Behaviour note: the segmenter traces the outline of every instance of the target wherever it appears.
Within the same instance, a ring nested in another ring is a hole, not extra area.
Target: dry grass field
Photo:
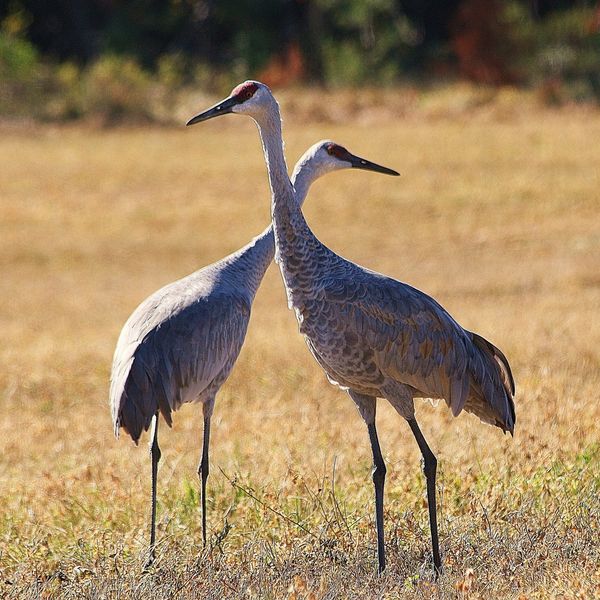
[[[299,336],[293,314],[288,311],[278,269],[271,267],[256,300],[245,347],[217,402],[212,428],[208,547],[202,550],[196,472],[201,440],[201,410],[188,404],[175,417],[174,429],[161,428],[162,461],[159,469],[158,560],[151,573],[141,574],[148,533],[150,473],[146,440],[137,448],[125,437],[114,440],[107,402],[110,365],[118,333],[129,313],[149,292],[234,250],[263,229],[269,218],[268,189],[258,136],[251,121],[232,116],[192,128],[107,129],[44,126],[0,129],[0,328],[0,596],[4,598],[242,598],[332,599],[337,598],[600,598],[600,113],[591,111],[524,111],[508,115],[440,116],[316,123],[283,117],[290,167],[308,145],[327,136],[359,154],[401,171],[401,179],[350,171],[329,175],[314,186],[305,206],[306,217],[320,239],[344,256],[419,287],[437,298],[464,326],[481,333],[502,348],[511,361],[517,384],[517,425],[514,440],[467,414],[453,420],[445,406],[419,402],[416,415],[439,461],[438,498],[445,573],[437,584],[432,580],[425,489],[418,450],[406,423],[381,401],[377,422],[388,471],[385,506],[388,570],[377,578],[370,453],[366,429],[348,396],[329,385]]]

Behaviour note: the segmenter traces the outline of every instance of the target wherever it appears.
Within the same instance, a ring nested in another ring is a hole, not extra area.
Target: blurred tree
[[[34,0],[11,0],[0,5],[0,20],[4,21],[7,17],[20,14],[27,24],[25,33],[28,39],[42,52],[60,60],[71,59],[77,59],[82,62],[89,60],[96,55],[98,41],[103,23],[103,15],[100,4],[96,2],[71,2],[67,0],[57,0],[53,2],[41,2]]]
[[[146,69],[165,70],[167,64],[177,64],[190,77],[216,70],[233,78],[266,73],[275,80],[290,82],[300,77],[315,82],[358,84],[369,82],[392,82],[401,77],[427,77],[433,74],[454,74],[491,83],[510,81],[515,77],[508,67],[525,44],[514,44],[514,22],[505,17],[512,6],[520,6],[521,21],[536,22],[546,31],[557,31],[556,25],[542,27],[556,16],[597,6],[592,0],[124,0],[56,0],[49,2],[34,0],[10,0],[0,3],[0,22],[17,21],[23,24],[21,36],[33,44],[41,55],[59,61],[73,61],[83,66],[106,55],[132,57]],[[582,38],[573,48],[596,46]],[[598,70],[590,59],[587,70]],[[170,62],[162,60],[165,56],[177,58]]]
[[[458,62],[459,74],[464,77],[481,83],[492,84],[510,83],[516,81],[516,75],[509,66],[511,55],[511,34],[508,23],[503,17],[505,7],[503,2],[499,0],[463,0],[460,4],[450,23],[451,35],[451,47]]]
[[[597,3],[580,1],[572,3],[568,9],[561,6],[555,10],[545,13],[544,19],[537,14],[532,14],[528,6],[517,2],[510,3],[511,31],[517,47],[516,64],[524,75],[524,79],[537,88],[542,98],[549,102],[560,104],[571,100],[582,101],[600,98],[600,7]]]

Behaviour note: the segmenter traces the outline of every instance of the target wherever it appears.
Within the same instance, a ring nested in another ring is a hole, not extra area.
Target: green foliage
[[[175,88],[179,87],[184,83],[186,79],[185,75],[186,71],[186,59],[180,54],[167,54],[160,57],[157,64],[156,74],[159,82],[171,88]]]
[[[398,80],[409,61],[413,46],[418,36],[411,23],[399,9],[396,3],[390,0],[370,0],[366,2],[353,2],[349,4],[340,0],[320,0],[318,4],[322,11],[327,30],[333,33],[323,38],[321,47],[325,80],[333,85],[359,85],[371,82],[389,83]]]
[[[84,110],[101,116],[111,122],[120,120],[125,117],[143,120],[151,118],[150,100],[151,84],[150,76],[142,69],[135,60],[114,55],[110,55],[102,58],[90,67],[85,76]]]
[[[516,47],[515,54],[525,80],[539,88],[547,100],[553,102],[575,101],[598,99],[600,95],[600,30],[594,26],[594,9],[579,7],[551,14],[539,21],[534,21],[521,4],[514,2],[509,5],[506,12]]]
[[[82,71],[74,64],[69,62],[61,65],[56,69],[54,82],[55,86],[51,101],[47,107],[48,109],[47,115],[50,117],[68,119],[80,117],[85,114],[84,103],[84,87],[82,81]]]
[[[36,115],[34,108],[40,101],[41,91],[44,81],[44,72],[40,63],[38,53],[33,45],[19,34],[12,32],[10,27],[3,23],[0,29],[0,80],[2,84],[0,88],[0,113],[10,113],[20,115]]]
[[[0,30],[0,77],[25,81],[35,76],[39,67],[38,53],[33,45],[25,39]]]
[[[414,13],[410,15],[395,0],[315,0],[309,4],[277,1],[227,0],[202,9],[190,0],[150,6],[138,1],[110,10],[94,4],[87,19],[105,15],[88,58],[58,61],[49,54],[43,54],[30,42],[32,28],[41,27],[40,19],[54,12],[14,0],[4,15],[0,8],[0,115],[46,119],[70,119],[90,116],[108,123],[130,120],[171,120],[178,101],[193,87],[222,94],[243,78],[256,77],[293,42],[302,49],[306,79],[336,86],[394,85],[409,77],[427,72],[427,66],[438,65],[449,75],[456,57],[456,40],[449,24],[446,39],[426,39],[425,26]],[[597,101],[600,97],[600,34],[596,9],[581,7],[557,10],[537,19],[532,16],[529,5],[521,0],[511,0],[501,10],[499,25],[502,53],[496,59],[517,74],[516,81],[535,88],[542,102],[560,104],[573,101]],[[93,34],[89,21],[80,38],[87,39]],[[461,39],[472,42],[468,26]],[[475,44],[471,52],[485,62]]]

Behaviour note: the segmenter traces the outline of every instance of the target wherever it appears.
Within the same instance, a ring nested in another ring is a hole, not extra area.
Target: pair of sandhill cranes
[[[150,550],[147,565],[155,558],[156,479],[160,451],[158,443],[159,412],[170,426],[173,412],[186,402],[202,402],[204,419],[203,447],[198,472],[200,476],[203,540],[206,544],[206,483],[209,472],[208,455],[211,417],[217,392],[228,377],[243,344],[254,296],[274,255],[280,267],[287,295],[309,349],[332,383],[349,392],[367,426],[372,452],[379,573],[385,569],[383,498],[386,469],[378,439],[375,422],[376,398],[386,398],[407,422],[423,455],[432,543],[434,572],[441,573],[435,497],[436,461],[415,419],[414,398],[443,398],[456,417],[463,409],[512,434],[515,426],[514,382],[508,361],[501,351],[482,337],[462,328],[435,300],[415,288],[347,261],[319,242],[304,219],[301,207],[312,181],[329,171],[353,167],[397,176],[396,172],[358,157],[331,141],[315,143],[298,162],[290,180],[285,162],[279,107],[267,85],[249,80],[237,86],[227,98],[191,119],[188,126],[228,113],[248,114],[257,123],[263,147],[271,190],[272,224],[262,234],[233,254],[155,292],[134,311],[121,331],[113,361],[110,396],[115,433],[124,428],[137,444],[142,432],[151,426],[152,489]]]

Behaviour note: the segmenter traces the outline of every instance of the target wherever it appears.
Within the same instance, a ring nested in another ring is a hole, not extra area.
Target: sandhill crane
[[[455,417],[463,410],[477,415],[482,421],[513,433],[515,423],[514,382],[508,361],[501,351],[482,337],[464,329],[432,298],[411,286],[362,267],[337,255],[315,237],[304,218],[300,206],[294,199],[294,188],[287,175],[279,108],[268,87],[256,81],[246,81],[235,88],[229,97],[191,119],[189,125],[228,113],[247,114],[257,123],[264,151],[272,193],[272,217],[275,237],[276,253],[290,305],[294,310],[302,333],[312,354],[332,383],[347,391],[367,424],[374,465],[373,471],[379,572],[385,569],[383,521],[383,496],[386,470],[375,426],[376,398],[385,398],[408,423],[423,456],[427,492],[435,577],[441,572],[435,494],[436,460],[415,419],[414,398],[443,398]]]
[[[149,565],[155,556],[156,485],[158,464],[161,454],[158,442],[158,417],[160,412],[170,427],[172,423],[172,412],[186,402],[201,402],[203,406],[204,429],[202,454],[198,469],[201,480],[202,533],[206,545],[206,483],[209,472],[208,455],[211,417],[217,393],[229,375],[242,347],[248,324],[253,299],[275,252],[272,225],[247,245],[226,257],[156,291],[139,305],[124,325],[115,350],[111,374],[110,401],[115,434],[123,427],[137,444],[142,433],[152,425],[151,439],[152,487]],[[292,178],[296,188],[294,201],[303,202],[309,187],[315,179],[331,171],[352,167],[393,175],[398,173],[354,155],[332,141],[324,140],[312,146],[297,162]]]

